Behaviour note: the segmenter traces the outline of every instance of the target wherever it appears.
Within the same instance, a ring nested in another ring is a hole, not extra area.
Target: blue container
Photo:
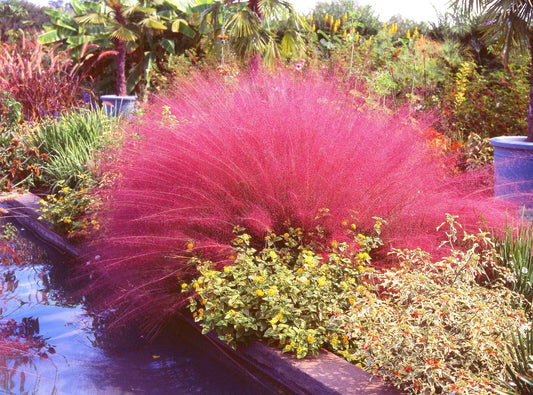
[[[136,96],[127,96],[107,95],[103,95],[105,96],[100,96],[101,102],[106,112],[109,117],[114,117],[121,116],[126,118],[130,116],[135,108]]]
[[[517,136],[503,136],[492,138],[490,141],[494,148],[494,160],[495,180],[494,191],[495,197],[525,206],[528,208],[533,208],[533,143],[525,141],[527,137]]]

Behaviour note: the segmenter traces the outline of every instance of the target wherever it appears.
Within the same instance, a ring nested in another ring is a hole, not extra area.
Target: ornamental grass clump
[[[111,305],[125,309],[121,322],[138,318],[156,327],[188,303],[184,295],[176,297],[179,284],[198,275],[197,269],[188,263],[192,255],[207,259],[218,266],[231,264],[233,229],[239,225],[247,230],[252,248],[261,248],[267,233],[285,234],[289,227],[307,229],[310,242],[319,235],[314,231],[320,222],[322,239],[333,240],[342,229],[341,223],[352,218],[361,234],[372,232],[376,215],[389,223],[382,235],[385,251],[395,248],[420,247],[434,250],[438,244],[436,228],[446,212],[458,213],[467,227],[477,229],[481,212],[489,224],[498,223],[500,213],[487,196],[492,192],[480,189],[475,177],[450,178],[438,157],[430,147],[423,132],[425,123],[412,121],[411,113],[405,111],[390,115],[355,104],[352,95],[341,90],[330,80],[309,73],[304,76],[281,70],[276,75],[258,73],[251,77],[242,76],[224,81],[216,76],[192,77],[168,96],[154,98],[139,123],[130,127],[142,137],[124,150],[120,160],[121,179],[112,191],[102,237],[95,244],[96,254],[102,257],[93,267],[101,282],[117,292],[108,296]]]

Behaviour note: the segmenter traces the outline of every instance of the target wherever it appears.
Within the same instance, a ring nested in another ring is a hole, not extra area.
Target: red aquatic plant
[[[237,225],[245,227],[259,246],[268,230],[282,234],[289,225],[313,231],[320,223],[327,237],[338,234],[342,221],[352,221],[363,232],[373,229],[375,215],[388,221],[383,236],[387,247],[419,247],[434,250],[441,238],[435,231],[447,212],[461,216],[458,220],[470,227],[479,227],[481,213],[489,220],[501,214],[486,196],[492,192],[483,187],[484,177],[463,179],[449,177],[438,155],[427,142],[424,122],[414,122],[406,111],[391,115],[356,105],[351,96],[319,76],[294,77],[288,72],[240,79],[228,83],[216,78],[193,78],[168,96],[154,99],[139,124],[133,126],[143,137],[124,150],[122,178],[113,191],[106,217],[105,236],[95,243],[99,259],[91,264],[100,282],[115,290],[110,300],[128,307],[122,318],[140,318],[155,325],[165,321],[185,299],[179,295],[179,285],[196,272],[187,262],[192,255],[203,255],[222,265],[229,262],[233,227]]]

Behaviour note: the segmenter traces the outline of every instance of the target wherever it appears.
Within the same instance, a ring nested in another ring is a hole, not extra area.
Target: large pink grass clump
[[[175,312],[181,302],[179,287],[196,270],[187,263],[191,255],[203,255],[223,265],[230,263],[232,231],[236,224],[245,227],[257,245],[262,243],[267,232],[284,233],[289,225],[311,231],[319,224],[324,228],[326,237],[338,238],[344,221],[356,224],[361,233],[372,230],[377,215],[387,221],[383,235],[387,248],[419,247],[434,250],[441,238],[435,230],[448,213],[459,215],[462,224],[478,228],[483,213],[488,221],[501,215],[489,199],[481,196],[492,192],[475,189],[483,182],[449,177],[439,158],[426,141],[425,122],[414,122],[407,111],[393,115],[371,110],[354,103],[351,95],[340,91],[330,82],[318,76],[294,77],[291,73],[250,77],[241,77],[228,83],[216,78],[195,77],[166,97],[158,97],[148,106],[142,119],[131,127],[143,137],[124,150],[122,177],[112,194],[105,222],[106,235],[96,243],[99,259],[92,265],[116,292],[111,299],[128,307],[123,318],[140,318],[162,322]],[[329,209],[328,216],[316,219],[323,208]]]

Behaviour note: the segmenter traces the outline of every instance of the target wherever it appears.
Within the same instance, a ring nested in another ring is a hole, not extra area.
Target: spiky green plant
[[[503,394],[517,394],[524,395],[533,394],[533,331],[530,326],[524,333],[519,332],[516,337],[511,333],[512,341],[512,345],[508,346],[508,350],[510,355],[510,360],[506,367],[509,379],[505,384],[509,391]]]
[[[72,112],[65,114],[58,119],[49,119],[37,126],[27,138],[31,144],[39,147],[41,151],[50,156],[43,169],[43,175],[46,183],[55,188],[58,181],[64,180],[67,186],[75,187],[78,180],[77,175],[88,172],[88,166],[94,159],[95,152],[104,146],[114,126],[119,120],[107,116],[102,110],[87,110],[76,112]]]
[[[516,276],[512,283],[513,289],[526,297],[529,301],[533,301],[533,223],[522,220],[517,229],[508,226],[505,236],[500,245],[500,254],[504,262],[509,268],[513,270]]]

